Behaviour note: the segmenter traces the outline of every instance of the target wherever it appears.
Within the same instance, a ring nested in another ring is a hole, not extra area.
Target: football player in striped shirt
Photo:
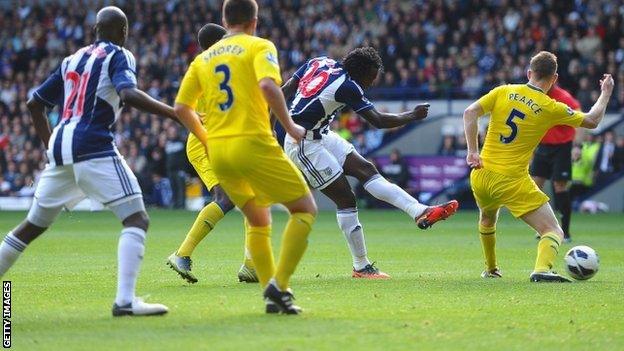
[[[96,41],[64,59],[61,64],[34,93],[28,104],[37,134],[47,147],[48,163],[42,174],[36,189],[33,203],[26,219],[8,234],[0,245],[0,277],[4,275],[17,260],[26,247],[52,224],[63,208],[70,209],[86,197],[103,203],[114,213],[123,225],[118,245],[118,273],[117,294],[112,310],[113,316],[136,315],[160,315],[168,312],[168,308],[161,304],[150,304],[137,297],[135,291],[136,282],[144,252],[144,243],[149,221],[144,205],[142,193],[137,180],[116,147],[111,128],[125,104],[147,112],[176,119],[173,108],[155,100],[137,88],[136,67],[134,55],[123,47],[127,37],[128,23],[125,14],[117,7],[110,6],[99,10],[96,20]],[[61,120],[52,131],[47,121],[46,108],[61,107]]]

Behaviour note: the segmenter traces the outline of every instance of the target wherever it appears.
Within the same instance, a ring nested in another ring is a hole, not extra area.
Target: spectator
[[[451,156],[455,155],[456,151],[455,146],[455,137],[452,135],[444,135],[442,141],[438,151],[438,155],[443,156]]]
[[[624,136],[619,136],[617,139],[616,144],[616,148],[615,153],[613,158],[614,162],[614,169],[616,172],[620,172],[624,171]]]
[[[185,146],[185,141],[179,136],[177,128],[172,125],[167,131],[167,138],[165,146],[166,161],[167,175],[171,184],[171,187],[173,199],[173,207],[177,209],[185,208],[186,192],[186,171],[188,162],[186,157]]]
[[[393,149],[390,155],[390,163],[380,168],[381,174],[391,182],[399,186],[404,189],[407,189],[408,183],[410,177],[408,168],[406,163],[398,149]]]
[[[614,159],[616,148],[614,132],[612,131],[607,131],[604,135],[604,139],[601,145],[597,155],[597,164],[596,162],[597,170],[597,182],[601,182],[609,178],[614,171]]]

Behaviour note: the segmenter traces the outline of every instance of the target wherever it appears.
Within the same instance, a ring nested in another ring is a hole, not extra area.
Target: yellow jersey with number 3
[[[201,112],[205,113],[203,120],[209,139],[250,135],[271,136],[268,105],[257,83],[264,78],[272,78],[279,86],[282,82],[277,56],[277,51],[273,43],[265,39],[241,33],[227,36],[196,57],[185,74],[175,101],[195,109],[201,95],[205,104]]]
[[[518,177],[528,175],[528,167],[534,150],[548,129],[556,125],[566,125],[577,127],[582,123],[584,116],[582,112],[573,110],[566,105],[551,98],[539,88],[529,84],[516,84],[499,86],[480,98],[478,102],[485,113],[491,113],[485,143],[481,152],[481,156],[484,168],[511,177]]]

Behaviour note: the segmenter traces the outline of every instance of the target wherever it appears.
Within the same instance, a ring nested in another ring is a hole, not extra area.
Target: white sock
[[[115,302],[117,305],[121,306],[132,302],[135,296],[135,289],[138,274],[145,250],[144,243],[146,233],[143,229],[135,227],[125,227],[122,231],[119,239],[118,250],[118,281],[117,294]]]
[[[27,246],[26,244],[16,237],[14,236],[12,232],[9,232],[0,245],[0,277],[4,276],[4,275],[12,266],[16,261]]]
[[[341,209],[337,211],[337,218],[338,224],[343,233],[351,252],[353,260],[353,265],[356,270],[360,270],[370,263],[367,256],[367,251],[362,227],[359,221],[357,208],[348,208],[346,209]]]
[[[376,175],[366,182],[364,185],[365,190],[378,199],[388,203],[402,210],[406,213],[413,219],[414,219],[421,215],[427,208],[427,206],[420,203],[406,192],[398,186],[392,183],[388,182],[385,178],[380,175]]]

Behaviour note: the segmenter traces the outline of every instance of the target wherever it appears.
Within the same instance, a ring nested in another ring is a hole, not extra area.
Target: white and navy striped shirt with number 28
[[[133,55],[127,50],[107,41],[98,41],[93,44],[82,48],[72,55],[65,58],[60,65],[34,93],[34,97],[49,107],[61,106],[59,122],[53,130],[48,147],[47,156],[51,165],[66,165],[90,159],[119,155],[114,143],[111,128],[122,110],[122,103],[118,93],[123,89],[136,86],[136,64]]]

